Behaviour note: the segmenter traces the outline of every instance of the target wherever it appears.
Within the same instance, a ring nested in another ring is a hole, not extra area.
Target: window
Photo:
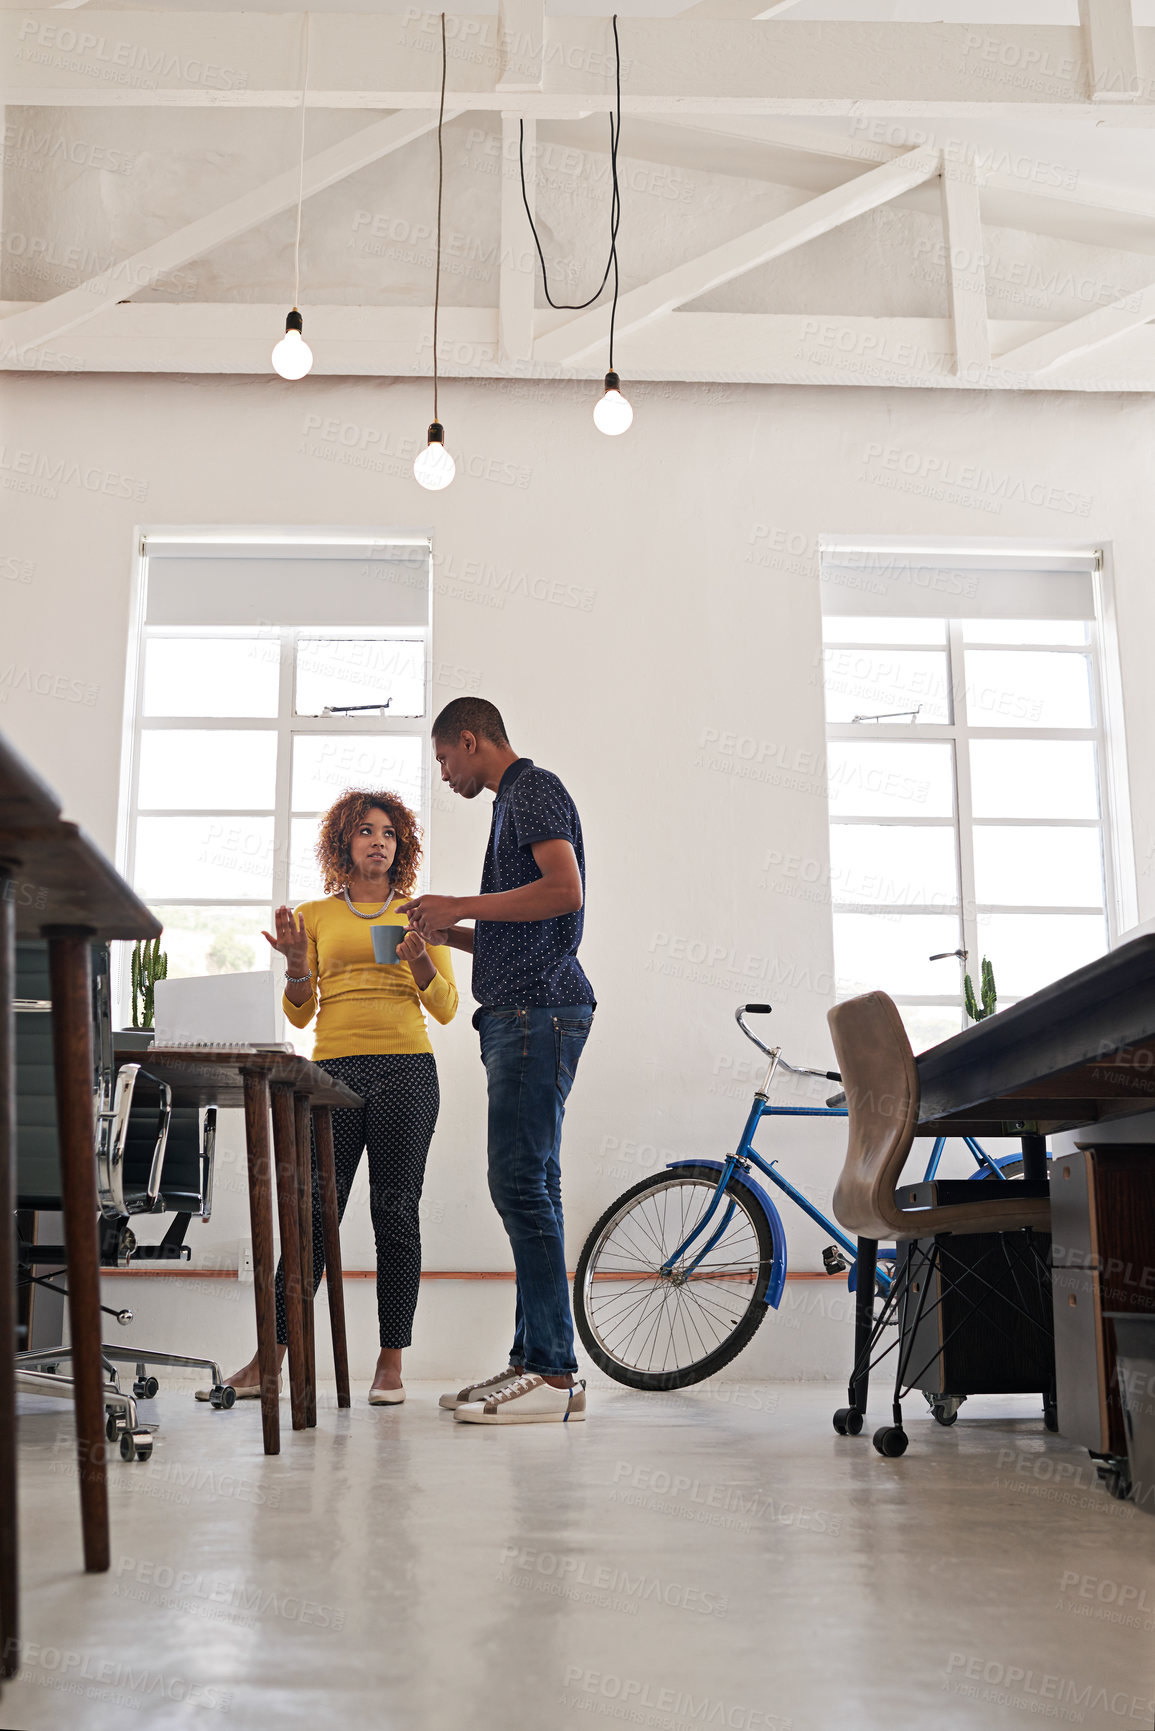
[[[126,874],[162,921],[172,977],[268,967],[272,953],[260,934],[271,927],[272,907],[323,894],[314,854],[320,816],[351,785],[393,790],[423,818],[428,807],[430,752],[428,737],[430,565],[429,543],[225,544],[147,537],[143,549],[143,604],[126,752],[123,845]]]
[[[824,567],[823,653],[827,716],[832,908],[837,989],[840,998],[881,986],[896,1000],[917,1051],[965,1027],[960,949],[977,990],[982,956],[992,960],[1000,1006],[1028,994],[1106,950],[1110,935],[1110,836],[1105,817],[1105,735],[1090,559],[1066,573],[1002,571],[976,560],[986,597],[967,581],[920,590],[891,560],[885,576],[855,590],[844,554]],[[1016,600],[1031,616],[1003,616]]]

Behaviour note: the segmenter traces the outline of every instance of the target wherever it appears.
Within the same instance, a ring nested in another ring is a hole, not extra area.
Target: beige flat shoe
[[[368,1396],[369,1405],[379,1406],[403,1404],[406,1398],[406,1392],[404,1388],[396,1389],[371,1389]]]
[[[258,1400],[261,1394],[260,1384],[244,1385],[237,1385],[223,1385],[233,1387],[236,1400]],[[194,1396],[195,1401],[209,1403],[211,1396],[211,1389],[197,1389]],[[278,1381],[278,1392],[283,1394],[283,1375]]]

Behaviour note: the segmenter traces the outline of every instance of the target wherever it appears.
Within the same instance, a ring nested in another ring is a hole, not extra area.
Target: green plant
[[[976,1001],[973,985],[969,972],[964,977],[964,1002],[967,1013],[971,1020],[975,1022],[985,1019],[995,1012],[997,1004],[996,987],[992,963],[983,956],[981,967],[981,1003]]]
[[[160,939],[152,940],[138,940],[134,947],[131,960],[131,978],[133,1003],[132,1020],[134,1029],[152,1029],[154,1025],[154,990],[156,981],[168,977],[168,954],[160,949]]]

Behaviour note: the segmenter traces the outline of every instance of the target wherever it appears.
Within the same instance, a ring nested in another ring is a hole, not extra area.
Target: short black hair
[[[448,742],[456,742],[464,731],[468,731],[497,745],[510,745],[501,714],[495,705],[482,697],[466,696],[452,701],[443,708],[434,721],[431,731],[433,739]]]

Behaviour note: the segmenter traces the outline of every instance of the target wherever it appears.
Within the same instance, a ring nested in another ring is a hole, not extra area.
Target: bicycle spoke
[[[766,1263],[748,1202],[729,1193],[718,1200],[716,1183],[703,1175],[668,1178],[634,1197],[607,1226],[585,1269],[582,1294],[586,1321],[606,1354],[629,1369],[656,1376],[683,1373],[719,1350],[747,1314]],[[700,1231],[701,1242],[691,1242],[681,1257],[671,1262],[680,1247]],[[711,1234],[721,1228],[718,1241],[707,1249]],[[707,1224],[702,1224],[712,1207],[716,1211]],[[726,1207],[731,1217],[721,1226]]]

